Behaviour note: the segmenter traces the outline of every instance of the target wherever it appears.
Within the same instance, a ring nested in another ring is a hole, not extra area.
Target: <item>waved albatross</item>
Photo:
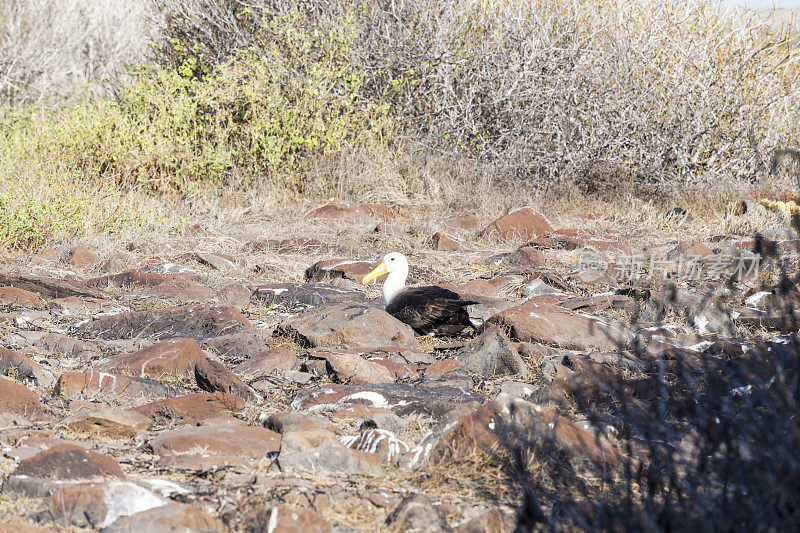
[[[361,280],[365,284],[388,272],[382,289],[386,305],[385,309],[391,315],[410,326],[419,333],[424,334],[430,333],[448,335],[457,335],[470,325],[469,316],[464,307],[478,302],[464,300],[455,292],[436,286],[405,287],[409,269],[406,257],[399,253],[395,252],[385,255],[382,262]]]

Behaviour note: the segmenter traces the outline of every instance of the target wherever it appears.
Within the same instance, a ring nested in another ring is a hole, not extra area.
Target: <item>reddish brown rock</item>
[[[321,416],[310,413],[303,413],[292,411],[287,412],[278,412],[269,416],[265,422],[265,426],[279,433],[283,434],[293,432],[308,433],[323,430],[332,433],[335,428],[329,420]]]
[[[368,362],[374,363],[385,367],[390,373],[394,380],[401,379],[416,378],[418,374],[417,370],[421,369],[421,366],[417,364],[403,363],[396,362],[387,357],[380,357],[370,356]]]
[[[187,305],[154,310],[127,312],[96,317],[74,329],[74,334],[105,339],[122,339],[145,337],[161,340],[169,338],[183,337],[201,340],[241,332],[255,332],[254,328],[235,307],[222,305]]]
[[[309,213],[308,218],[315,219],[336,220],[350,222],[367,222],[385,220],[394,218],[395,214],[390,208],[377,204],[360,204],[349,202],[336,201],[325,205],[316,209]]]
[[[308,346],[322,346],[341,349],[364,348],[383,346],[395,346],[416,349],[421,349],[411,327],[396,319],[384,311],[366,305],[342,303],[344,304],[328,305],[306,311],[298,316],[286,320],[279,325],[277,333],[289,336]]]
[[[445,359],[424,367],[424,375],[431,378],[438,378],[449,372],[461,367],[461,363],[455,359]]]
[[[525,266],[529,265],[538,266],[544,264],[544,256],[542,252],[534,247],[526,246],[522,246],[505,258],[504,262],[510,265],[519,266]]]
[[[140,289],[153,287],[173,279],[171,276],[156,273],[133,271],[126,271],[120,273],[100,276],[86,280],[83,284],[88,287],[107,288],[136,288]]]
[[[0,378],[0,412],[3,412],[27,416],[35,414],[41,411],[41,405],[37,396],[27,388],[8,379]]]
[[[611,446],[598,440],[592,435],[546,407],[501,395],[495,400],[488,402],[470,414],[461,418],[455,426],[447,426],[426,436],[417,447],[408,453],[412,467],[425,459],[435,463],[477,451],[490,451],[501,444],[500,435],[507,439],[524,438],[527,446],[540,446],[546,443],[553,443],[572,457],[605,465],[617,464],[622,456]]]
[[[442,232],[436,232],[429,239],[432,247],[434,250],[447,251],[464,251],[468,250],[468,247],[462,239]]]
[[[129,437],[142,430],[149,428],[152,424],[151,419],[138,413],[106,408],[102,408],[92,411],[84,411],[69,417],[61,421],[58,426],[75,432],[93,435],[101,435],[115,437]]]
[[[87,449],[86,445],[78,441],[60,438],[54,438],[41,433],[38,433],[33,430],[23,430],[18,438],[8,438],[13,445],[3,449],[3,455],[16,461],[32,458],[43,450],[47,450],[62,445],[74,445]]]
[[[97,369],[106,372],[113,372],[130,376],[156,378],[166,377],[187,377],[193,374],[198,363],[206,358],[196,341],[192,339],[178,338],[161,342],[139,351],[131,354],[110,357],[98,364]]]
[[[91,268],[100,263],[101,259],[98,255],[83,246],[76,246],[69,249],[64,256],[64,260],[66,263],[78,268]]]
[[[57,486],[47,501],[50,521],[64,527],[74,526],[100,529],[109,525],[121,517],[130,515],[167,504],[168,502],[142,487],[130,482],[120,481],[112,481],[100,483],[80,483]]]
[[[242,424],[231,423],[207,425],[163,431],[153,439],[149,443],[154,453],[161,456],[191,453],[201,449],[203,454],[239,456],[257,460],[265,458],[268,454],[278,452],[281,446],[281,436],[269,429],[249,426]]]
[[[629,252],[630,248],[625,244],[617,241],[593,239],[575,238],[566,238],[557,240],[560,247],[567,250],[592,249],[601,252],[615,252],[620,253],[625,252]]]
[[[46,305],[44,300],[40,297],[38,293],[25,290],[17,287],[7,286],[2,286],[0,289],[0,303],[3,307],[37,309],[44,309]]]
[[[666,254],[664,258],[671,261],[680,258],[697,258],[710,256],[714,253],[711,247],[701,242],[688,242],[686,243],[681,243]]]
[[[235,358],[237,359],[254,357],[265,350],[267,346],[261,338],[254,332],[247,331],[228,335],[222,335],[201,341],[201,345],[204,349],[213,351],[225,358]]]
[[[610,321],[571,312],[556,305],[530,301],[508,309],[493,316],[484,324],[484,328],[496,325],[508,332],[510,337],[518,341],[543,343],[577,350],[598,349],[611,351],[628,345],[633,339],[631,332],[623,325]]]
[[[48,307],[56,310],[65,315],[87,316],[99,313],[105,313],[124,310],[126,308],[120,308],[115,302],[104,299],[70,296],[70,297],[54,299],[49,302]]]
[[[469,282],[455,286],[454,291],[464,298],[475,299],[479,297],[482,298],[500,298],[502,295],[501,291],[494,285],[488,281],[480,280],[474,280]]]
[[[94,371],[83,373],[65,373],[59,376],[55,389],[56,394],[70,400],[98,399],[123,397],[128,398],[140,398],[161,397],[168,395],[170,391],[164,385],[150,380],[131,378],[116,374]]]
[[[331,373],[342,383],[360,384],[387,383],[394,381],[394,375],[389,369],[382,365],[365,359],[358,353],[334,350],[318,349],[312,351],[311,357],[324,358],[327,362]]]
[[[341,278],[359,282],[360,283],[363,277],[374,269],[380,262],[342,259],[331,259],[317,262],[306,270],[305,275],[306,281],[315,282],[322,282]]]
[[[239,375],[251,379],[278,374],[291,370],[296,370],[299,366],[299,360],[296,354],[291,350],[281,347],[266,350],[255,356],[234,367],[233,371]]]
[[[0,347],[0,373],[15,379],[23,381],[32,381],[36,386],[45,387],[51,386],[56,379],[51,372],[26,356],[9,349]]]
[[[328,533],[332,531],[332,527],[319,516],[314,510],[295,507],[282,504],[274,506],[258,508],[244,520],[244,530],[249,532],[266,531],[278,533]]]
[[[179,503],[171,503],[167,505],[152,508],[129,516],[122,517],[107,527],[103,529],[103,533],[120,533],[170,531],[185,531],[209,533],[224,533],[230,530],[221,521],[207,514],[188,505]]]
[[[218,362],[205,358],[198,361],[194,369],[195,379],[197,384],[200,389],[211,392],[222,392],[235,394],[246,400],[251,399],[256,399],[257,395],[247,385],[225,366]]]
[[[558,306],[574,311],[580,310],[586,312],[594,313],[609,309],[623,310],[633,314],[639,311],[639,305],[633,297],[623,295],[603,294],[587,297],[572,297],[558,302]],[[648,291],[639,291],[643,293]]]
[[[244,401],[237,395],[226,393],[197,393],[153,402],[137,407],[132,410],[150,417],[156,420],[169,420],[189,424],[195,423],[227,413],[241,411],[244,407]]]
[[[0,286],[10,286],[19,288],[27,291],[36,293],[46,299],[61,298],[72,296],[102,298],[103,296],[102,292],[90,289],[69,281],[51,278],[28,275],[0,274]]]
[[[22,460],[16,470],[7,478],[2,487],[2,493],[24,494],[30,496],[44,496],[56,486],[55,482],[74,481],[98,481],[106,479],[124,479],[124,475],[118,464],[113,458],[90,451],[76,445],[62,444],[43,451],[28,459]]]
[[[531,208],[523,208],[497,219],[481,232],[480,237],[498,237],[504,240],[516,240],[525,239],[535,236],[543,236],[553,231],[553,229],[548,220],[541,214]]]
[[[21,461],[13,475],[23,475],[45,477],[62,480],[89,479],[96,477],[109,477],[124,478],[124,474],[117,463],[113,458],[88,450],[76,445],[62,444],[43,451],[30,459]]]

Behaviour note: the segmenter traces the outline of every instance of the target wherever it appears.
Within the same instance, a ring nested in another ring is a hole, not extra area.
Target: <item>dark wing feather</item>
[[[437,286],[410,287],[397,295],[387,307],[387,311],[396,318],[416,329],[426,329],[439,324],[463,322],[465,313],[463,307],[477,302],[461,300],[457,293]]]

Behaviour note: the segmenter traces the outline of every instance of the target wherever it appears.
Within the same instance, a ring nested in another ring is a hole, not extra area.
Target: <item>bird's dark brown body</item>
[[[456,335],[472,325],[465,307],[478,302],[463,300],[457,293],[438,286],[407,287],[394,297],[386,307],[386,311],[399,320],[409,325],[417,332],[423,334],[431,333],[449,335]]]

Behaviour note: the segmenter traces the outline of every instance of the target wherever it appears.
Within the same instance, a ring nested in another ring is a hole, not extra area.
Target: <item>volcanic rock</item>
[[[464,369],[484,377],[507,375],[519,375],[523,377],[527,376],[528,368],[511,342],[502,331],[496,328],[491,328],[484,331],[480,336],[473,340],[456,356],[461,363]]]
[[[14,377],[19,380],[29,380],[35,385],[41,387],[50,387],[56,379],[50,370],[46,369],[26,356],[9,349],[0,347],[0,373],[5,375]]]
[[[414,494],[404,498],[386,519],[386,523],[393,531],[413,531],[419,533],[438,533],[446,530],[445,524],[440,514],[429,498],[421,494]]]
[[[380,262],[342,259],[331,259],[321,261],[316,263],[307,269],[305,273],[305,280],[311,282],[323,282],[338,279],[345,279],[355,281],[360,283],[363,277],[373,270]]]
[[[18,287],[8,286],[2,286],[0,289],[0,303],[3,307],[37,309],[43,309],[47,306],[45,302],[38,293],[25,290]]]
[[[157,507],[167,505],[167,501],[159,497],[148,490],[133,483],[122,481],[110,481],[101,483],[81,483],[57,486],[47,501],[48,511],[38,518],[42,522],[53,522],[63,527],[75,526],[99,529],[107,526],[124,516],[128,516]]]
[[[4,482],[1,491],[5,494],[22,494],[28,496],[39,497],[44,496],[57,485],[66,481],[97,481],[109,478],[124,479],[124,475],[117,462],[113,458],[86,450],[78,445],[64,444],[40,452],[31,458],[22,460],[17,468]]]
[[[244,408],[244,402],[239,396],[227,393],[195,393],[153,402],[131,409],[155,420],[163,420],[191,424],[223,414],[240,411]]]
[[[343,444],[349,448],[369,453],[373,453],[379,455],[383,460],[391,462],[398,460],[403,455],[409,451],[409,446],[404,442],[396,437],[393,432],[385,429],[371,428],[363,431],[360,435],[343,437],[339,439]]]
[[[450,424],[428,434],[408,455],[412,467],[425,460],[437,463],[459,455],[476,451],[489,451],[499,445],[511,446],[520,445],[539,447],[552,443],[578,461],[589,461],[596,464],[611,465],[619,463],[622,457],[614,448],[600,441],[568,420],[545,407],[504,395],[500,395],[463,418],[454,426]]]
[[[352,303],[344,304],[328,305],[306,311],[300,315],[286,320],[279,325],[278,331],[308,346],[324,346],[343,349],[385,346],[396,346],[417,349],[421,348],[414,335],[412,328],[396,319],[384,311],[364,305]]]
[[[96,366],[99,370],[107,372],[114,372],[125,375],[140,377],[157,378],[166,377],[185,377],[193,374],[198,363],[207,359],[194,339],[178,338],[163,341],[144,349],[131,354],[110,357]]]
[[[525,239],[535,236],[543,236],[553,231],[553,229],[548,220],[541,214],[531,208],[523,208],[502,217],[496,220],[484,229],[480,234],[482,238],[495,236],[505,240],[518,240]]]
[[[38,397],[31,391],[27,388],[10,380],[4,378],[0,378],[0,412],[29,416],[37,413],[41,411],[41,405]]]
[[[389,208],[379,204],[359,204],[350,202],[336,201],[325,205],[314,210],[308,214],[308,218],[313,219],[334,220],[346,222],[376,222],[393,218],[396,214]]]
[[[244,520],[243,530],[248,533],[259,533],[264,531],[286,533],[328,533],[332,531],[332,527],[326,522],[313,510],[280,504],[273,506],[259,508]]]
[[[229,531],[227,527],[219,520],[188,505],[179,503],[171,503],[167,505],[152,508],[132,515],[123,517],[103,529],[100,533],[120,533],[160,531],[188,531],[202,533],[217,533]]]
[[[138,398],[165,397],[173,392],[167,387],[154,381],[138,378],[132,378],[115,374],[91,371],[84,373],[65,373],[59,376],[55,389],[56,394],[70,400],[126,398]]]
[[[123,339],[139,337],[146,337],[158,340],[170,338],[183,337],[201,340],[241,332],[254,332],[254,328],[235,307],[223,305],[187,305],[182,306],[144,311],[137,311],[98,316],[75,327],[72,333],[84,337],[94,337],[102,339]]]
[[[154,453],[162,456],[180,454],[186,454],[196,450],[202,450],[203,454],[238,456],[258,460],[264,458],[271,453],[277,453],[281,448],[281,436],[271,430],[264,428],[248,426],[244,424],[230,423],[223,424],[215,423],[209,425],[181,428],[163,431],[150,441],[150,446]]]
[[[254,379],[275,374],[279,374],[299,367],[299,360],[296,354],[291,350],[281,347],[268,349],[236,366],[232,369],[235,373],[248,379]]]
[[[103,294],[99,291],[94,290],[74,284],[68,281],[45,277],[26,275],[0,274],[0,286],[8,286],[15,287],[38,294],[45,299],[62,298],[72,296],[85,297],[102,298]]]
[[[515,340],[555,345],[565,348],[583,350],[598,349],[610,351],[627,346],[633,339],[632,333],[623,325],[607,320],[571,312],[551,304],[537,304],[531,300],[522,304],[503,311],[492,317],[484,324],[484,329],[492,325],[497,325],[509,332],[509,336]]]
[[[246,400],[258,398],[257,394],[232,372],[227,367],[216,361],[211,360],[206,357],[196,363],[194,370],[196,382],[200,389],[210,392],[224,392],[236,394]]]
[[[97,410],[80,412],[61,421],[58,425],[72,431],[83,433],[116,437],[129,437],[142,430],[149,428],[152,424],[152,420],[143,415],[130,411],[125,411],[107,408],[102,408]]]
[[[303,284],[285,283],[277,283],[259,286],[252,296],[268,306],[272,306],[282,304],[291,306],[296,305],[315,307],[327,304],[332,304],[344,302],[365,302],[365,296],[363,292],[346,289],[332,285],[320,283],[307,283]]]

